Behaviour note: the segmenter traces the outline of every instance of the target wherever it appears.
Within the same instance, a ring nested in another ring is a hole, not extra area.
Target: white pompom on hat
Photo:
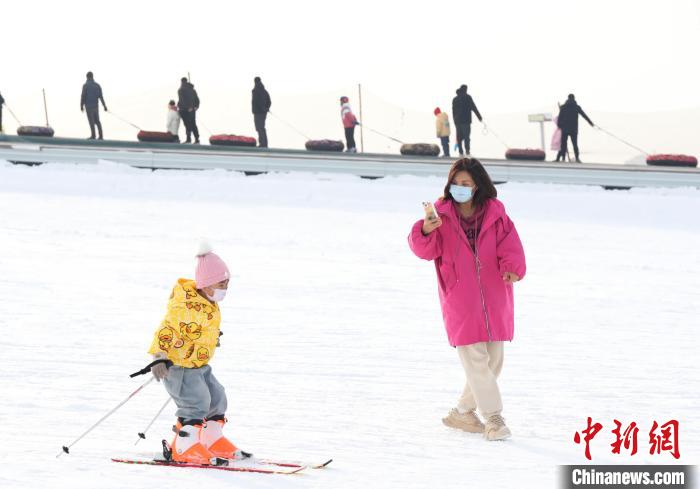
[[[201,289],[230,278],[230,273],[227,266],[221,258],[213,252],[213,248],[209,242],[205,240],[201,240],[196,255],[195,280],[197,288]]]

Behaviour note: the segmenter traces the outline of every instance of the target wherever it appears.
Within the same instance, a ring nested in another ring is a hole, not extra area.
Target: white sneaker
[[[449,427],[458,429],[472,433],[484,433],[484,425],[473,410],[461,414],[456,408],[452,408],[446,417],[442,419],[443,424]]]
[[[484,433],[485,438],[490,441],[504,440],[510,437],[511,433],[509,429],[505,424],[504,418],[500,415],[493,415],[488,418],[485,426]]]

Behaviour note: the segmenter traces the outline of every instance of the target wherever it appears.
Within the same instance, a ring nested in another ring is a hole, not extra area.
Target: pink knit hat
[[[212,248],[209,243],[201,242],[196,258],[197,261],[195,269],[195,280],[197,288],[201,289],[212,285],[227,279],[231,276],[225,263],[219,256],[212,252]]]

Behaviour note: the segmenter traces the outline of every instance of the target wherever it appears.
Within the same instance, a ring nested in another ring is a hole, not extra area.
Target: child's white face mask
[[[218,302],[222,301],[225,297],[227,292],[227,289],[214,289],[213,295],[211,296],[210,297],[207,293],[207,296],[212,302]]]

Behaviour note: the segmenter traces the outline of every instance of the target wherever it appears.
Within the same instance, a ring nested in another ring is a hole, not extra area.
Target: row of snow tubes
[[[677,167],[698,167],[698,161],[696,157],[682,154],[653,154],[646,157],[646,164],[652,166]],[[252,137],[224,134],[211,136],[209,140],[211,145],[233,146],[256,147],[256,139]],[[546,153],[540,149],[533,149],[509,148],[505,154],[505,159],[510,160],[545,161]],[[401,155],[435,156],[440,155],[440,148],[434,144],[416,143],[418,144],[403,144],[400,149]],[[306,150],[313,151],[341,152],[345,149],[342,141],[326,139],[322,140],[310,140],[305,143]],[[153,142],[172,143],[178,141],[178,137],[168,132],[146,131],[140,130],[137,135],[138,140],[144,142]],[[47,126],[20,126],[17,130],[17,134],[21,136],[48,137],[54,137],[54,130]]]
[[[420,143],[416,144],[403,144],[400,149],[401,155],[439,156],[440,149],[437,145],[431,144],[427,144]],[[341,152],[343,151],[345,147],[342,141],[325,139],[323,140],[310,140],[306,142],[305,146],[307,150],[312,151]]]
[[[256,146],[257,142],[255,138],[244,136],[223,134],[219,135],[214,135],[210,137],[209,141],[211,145],[238,146],[243,146],[252,147]],[[140,130],[137,135],[137,139],[142,142],[154,142],[171,143],[179,141],[179,137],[169,132],[146,131]]]
[[[656,154],[647,156],[646,161],[647,165],[656,166],[679,167],[698,167],[698,161],[696,157],[687,155],[675,154]],[[506,159],[511,160],[545,161],[546,153],[540,149],[517,149],[513,148],[507,150],[505,155]]]

